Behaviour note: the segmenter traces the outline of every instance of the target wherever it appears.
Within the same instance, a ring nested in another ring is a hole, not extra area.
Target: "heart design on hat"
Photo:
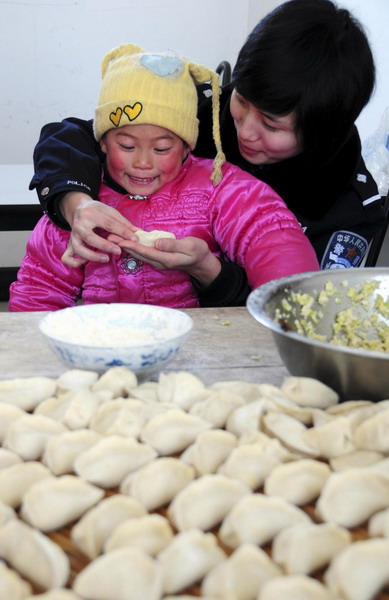
[[[123,110],[124,112],[127,116],[130,122],[131,121],[132,121],[138,117],[142,110],[142,105],[140,102],[136,102],[133,106],[127,105],[125,106]]]
[[[118,127],[119,125],[123,110],[122,112],[122,110],[119,106],[116,110],[117,111],[112,111],[109,116],[110,121],[116,126],[114,127]]]
[[[151,72],[162,77],[172,76],[177,77],[183,72],[183,63],[181,59],[175,56],[170,56],[154,54],[145,54],[140,59],[140,63]]]

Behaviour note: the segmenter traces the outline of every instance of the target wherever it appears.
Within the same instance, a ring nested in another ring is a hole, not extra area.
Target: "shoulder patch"
[[[359,266],[366,253],[368,246],[367,240],[361,236],[352,232],[340,230],[333,233],[328,243],[321,262],[321,269],[330,269],[353,268]]]

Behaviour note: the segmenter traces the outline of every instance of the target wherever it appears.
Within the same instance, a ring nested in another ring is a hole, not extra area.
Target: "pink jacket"
[[[266,184],[228,163],[224,165],[222,182],[215,188],[211,182],[212,160],[190,156],[185,162],[179,176],[146,200],[135,200],[102,184],[99,196],[101,201],[117,209],[134,224],[147,231],[158,229],[173,232],[177,238],[193,236],[205,239],[214,255],[225,257],[245,268],[250,286],[254,288],[272,279],[299,272],[319,269],[315,253],[295,217],[276,193]],[[80,268],[68,267],[61,262],[61,257],[67,246],[70,233],[54,226],[44,215],[32,233],[27,245],[27,250],[18,273],[18,281],[11,284],[9,311],[55,310],[74,305],[81,296],[83,303],[108,303],[119,302],[148,303],[180,308],[198,307],[199,303],[188,273],[176,270],[158,271],[123,252],[121,257],[111,257],[109,264],[90,262]]]

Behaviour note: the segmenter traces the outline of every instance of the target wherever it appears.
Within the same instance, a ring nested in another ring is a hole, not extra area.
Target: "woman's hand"
[[[210,284],[217,276],[220,272],[221,268],[221,264],[217,257],[213,255],[205,241],[195,237],[186,237],[181,239],[163,238],[157,239],[155,248],[142,245],[134,241],[122,240],[114,235],[110,235],[109,238],[136,258],[149,264],[158,270],[166,270],[171,269],[184,271],[197,280],[201,284],[205,286]]]
[[[71,236],[67,249],[62,257],[62,262],[71,266],[79,266],[87,261],[108,262],[109,258],[108,253],[120,255],[121,249],[117,244],[101,236],[95,232],[96,228],[118,235],[121,239],[128,240],[135,239],[133,232],[138,229],[117,211],[99,201],[95,201],[85,194],[78,192],[70,192],[62,199],[60,207],[62,213],[72,229]]]

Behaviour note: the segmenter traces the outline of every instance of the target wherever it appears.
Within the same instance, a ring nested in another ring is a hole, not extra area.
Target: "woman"
[[[296,215],[315,250],[322,268],[356,267],[360,265],[372,236],[383,226],[384,218],[381,200],[375,182],[363,163],[359,136],[354,123],[373,92],[375,80],[374,62],[367,38],[361,26],[347,10],[336,7],[331,0],[290,0],[277,8],[261,21],[249,36],[238,57],[231,83],[221,93],[221,132],[223,148],[227,159],[272,186]],[[101,176],[102,155],[93,138],[92,122],[69,119],[44,127],[34,154],[36,172],[29,188],[37,188],[39,199],[51,218],[60,226],[72,228],[71,251],[84,259],[104,261],[106,252],[120,253],[118,246],[99,236],[95,229],[102,228],[125,238],[131,236],[131,228],[121,217],[91,199],[97,197]],[[202,306],[243,304],[249,291],[244,272],[234,264],[225,262],[217,278],[206,289],[197,284]],[[194,154],[213,158],[215,151],[212,136],[212,112],[209,91],[199,87],[199,105],[200,133]]]

